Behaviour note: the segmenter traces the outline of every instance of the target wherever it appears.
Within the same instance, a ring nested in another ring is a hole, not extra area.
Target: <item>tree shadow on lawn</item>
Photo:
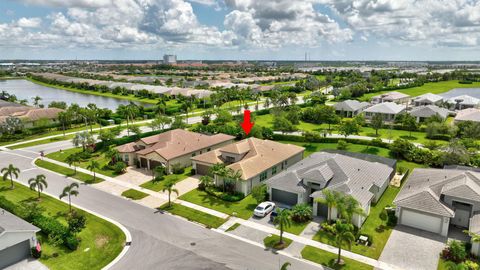
[[[316,152],[318,148],[318,146],[311,144],[303,144],[302,146],[304,147],[306,152]]]

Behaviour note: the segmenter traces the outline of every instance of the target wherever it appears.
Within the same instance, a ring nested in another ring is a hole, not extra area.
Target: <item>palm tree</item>
[[[31,190],[35,190],[36,189],[38,193],[38,199],[40,199],[41,195],[41,193],[44,189],[48,187],[47,181],[46,180],[46,176],[42,174],[38,175],[34,178],[30,178],[28,181],[29,186]]]
[[[283,244],[283,235],[284,229],[285,227],[289,227],[291,225],[290,214],[290,210],[286,209],[282,209],[275,218],[274,220],[274,224],[280,226],[280,235],[279,244]]]
[[[340,197],[340,193],[336,191],[334,191],[327,189],[323,189],[322,194],[323,192],[324,198],[316,198],[315,201],[316,202],[327,205],[328,209],[328,215],[327,220],[329,221],[331,220],[331,216],[332,208],[337,207],[338,203],[338,198]]]
[[[188,125],[188,114],[191,108],[192,110],[193,106],[193,95],[192,97],[188,97],[183,100],[182,103],[182,108],[185,112],[186,116],[186,122]]]
[[[228,171],[225,164],[223,163],[217,163],[213,165],[210,170],[212,175],[222,178],[223,184],[223,190],[224,192],[226,187],[225,183],[224,178],[226,178],[228,174]]]
[[[360,216],[366,216],[365,212],[364,211],[362,207],[361,209],[360,203],[354,198],[350,195],[349,195],[342,197],[342,204],[341,202],[337,208],[342,218],[344,218],[347,222],[351,222],[353,215],[356,214]]]
[[[280,270],[287,270],[290,265],[291,267],[291,263],[290,262],[286,262],[281,266]]]
[[[67,157],[65,161],[66,161],[69,166],[74,166],[74,174],[78,173],[77,172],[77,167],[76,165],[79,161],[80,163],[80,156],[75,153],[68,155]]]
[[[171,194],[172,192],[176,194],[178,197],[179,193],[178,190],[174,188],[175,182],[171,180],[170,180],[166,182],[164,188],[162,189],[162,193],[163,192],[167,191],[168,193],[168,205],[170,208],[171,204]]]
[[[71,195],[76,196],[80,193],[78,191],[79,185],[76,183],[71,183],[71,184],[66,186],[63,190],[63,192],[59,195],[59,199],[61,199],[65,197],[68,197],[69,207],[69,212],[73,211],[72,210],[71,203]]]
[[[15,165],[9,164],[8,167],[3,168],[2,167],[1,172],[3,175],[3,180],[6,181],[8,177],[9,179],[10,177],[11,185],[11,189],[14,189],[14,185],[13,178],[14,175],[17,180],[20,172],[20,169],[19,169],[13,166]]]
[[[209,176],[208,175],[204,175],[199,178],[199,187],[202,186],[203,186],[203,188],[209,187],[212,183],[213,179]]]
[[[335,232],[336,230],[335,238],[335,242],[338,248],[338,253],[337,264],[341,264],[341,254],[342,244],[347,244],[349,248],[351,247],[351,243],[355,241],[355,237],[353,233],[352,234],[353,229],[353,225],[349,223],[344,223],[340,220],[337,220],[335,226]]]
[[[93,181],[94,183],[96,178],[96,174],[95,170],[100,168],[100,164],[95,160],[91,160],[90,164],[87,167],[87,169],[91,171],[92,172],[93,172]]]
[[[224,178],[224,182],[226,182],[226,185],[230,188],[229,191],[232,192],[236,189],[235,188],[236,183],[242,180],[242,175],[241,171],[238,170],[236,171],[232,169],[231,169],[229,170],[228,171],[228,175]]]
[[[82,132],[76,133],[74,138],[72,139],[72,143],[77,147],[81,145],[84,152],[86,150],[86,146],[95,142],[91,133],[87,132],[88,131],[84,131]]]
[[[153,170],[153,177],[152,181],[154,182],[158,181],[162,179],[165,173],[165,166],[164,168],[161,164],[160,166],[156,166]]]

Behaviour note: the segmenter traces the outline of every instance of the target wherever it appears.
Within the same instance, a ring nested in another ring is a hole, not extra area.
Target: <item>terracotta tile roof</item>
[[[132,143],[126,143],[128,144],[121,145],[115,148],[121,153],[130,153],[134,152],[138,150],[139,149],[134,146],[136,146],[135,142],[130,142]]]
[[[26,111],[30,109],[29,107],[23,106],[16,106],[14,107],[10,106],[8,107],[1,107],[0,110],[0,116],[8,116],[13,114],[13,113]]]
[[[193,161],[196,161],[209,164],[224,163],[221,156],[222,152],[240,154],[244,154],[240,161],[231,164],[226,167],[242,172],[242,179],[247,180],[259,174],[275,165],[280,163],[304,151],[303,147],[290,144],[286,144],[268,140],[263,140],[255,138],[249,138],[244,140],[209,152],[192,158]]]
[[[36,121],[42,119],[55,119],[58,117],[58,113],[63,111],[62,109],[54,108],[28,108],[27,106],[27,110],[23,110],[14,112],[7,115],[0,115],[0,122],[3,122],[9,116],[17,117],[25,121]]]

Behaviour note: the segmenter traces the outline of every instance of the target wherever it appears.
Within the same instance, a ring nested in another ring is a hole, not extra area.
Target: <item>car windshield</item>
[[[264,208],[260,206],[257,206],[255,210],[261,211],[265,209]]]

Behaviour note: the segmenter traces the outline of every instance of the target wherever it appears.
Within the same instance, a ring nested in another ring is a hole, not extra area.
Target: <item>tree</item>
[[[65,161],[66,161],[69,166],[74,166],[74,174],[78,173],[77,172],[77,167],[76,165],[79,161],[80,163],[80,158],[78,154],[77,153],[73,153],[68,156],[67,157]]]
[[[213,181],[212,177],[211,177],[207,175],[204,175],[200,177],[198,187],[200,190],[204,190],[211,185],[212,185]]]
[[[45,175],[41,174],[39,175],[38,175],[34,178],[30,178],[28,181],[29,186],[31,190],[35,190],[36,189],[38,193],[38,199],[40,199],[41,195],[41,193],[44,189],[48,187],[48,186]]]
[[[349,119],[347,119],[343,121],[339,128],[339,133],[345,136],[346,139],[349,135],[355,134],[358,134],[360,131],[360,127],[356,121]]]
[[[83,215],[78,214],[76,211],[73,211],[68,215],[67,220],[69,231],[75,235],[79,233],[80,231],[86,227],[86,217]]]
[[[267,186],[265,185],[258,185],[254,187],[253,187],[251,191],[251,196],[256,200],[258,204],[264,201],[266,201],[265,200],[267,196]]]
[[[353,196],[349,195],[341,195],[341,197],[336,199],[340,200],[337,204],[337,210],[340,214],[341,217],[348,222],[351,222],[352,219],[354,214],[356,214],[360,216],[367,216],[364,212],[363,208],[361,208],[360,204]]]
[[[189,111],[193,108],[194,102],[193,103],[194,96],[190,96],[192,97],[188,97],[183,100],[182,103],[181,107],[184,112],[185,112],[186,116],[186,122],[188,125],[188,115]]]
[[[467,150],[465,146],[463,145],[459,139],[454,139],[449,142],[444,148],[443,146],[443,153],[442,157],[444,166],[445,165],[465,165],[469,163],[470,159],[470,155]]]
[[[177,189],[174,188],[175,184],[175,181],[171,180],[168,180],[165,184],[163,190],[162,188],[162,192],[168,192],[168,207],[171,207],[171,194],[172,192],[176,194],[178,196],[179,193]]]
[[[338,191],[334,191],[327,189],[323,189],[322,192],[324,196],[323,197],[316,198],[315,201],[316,202],[327,205],[328,209],[328,215],[327,219],[329,222],[332,218],[331,217],[332,208],[337,207],[338,199],[341,195]]]
[[[412,137],[412,131],[414,131],[418,130],[418,128],[419,124],[417,122],[415,117],[409,114],[405,113],[399,115],[395,121],[396,122],[401,124],[402,128],[403,128],[408,131],[409,131],[409,137]]]
[[[305,203],[300,203],[302,204],[297,204],[292,208],[291,213],[291,217],[293,221],[300,223],[304,223],[312,219],[313,214],[313,210],[311,206],[309,204]]]
[[[336,113],[334,106],[330,106],[323,105],[318,107],[318,118],[322,123],[326,123],[328,124],[328,128],[330,131],[332,123],[333,124],[337,124],[340,122],[340,118]]]
[[[66,126],[70,126],[69,125],[71,121],[71,114],[67,111],[61,111],[63,112],[59,112],[57,117],[58,117],[59,122],[63,125],[62,126],[63,135],[65,138],[65,134]]]
[[[280,228],[280,235],[279,244],[282,245],[283,245],[283,234],[285,227],[289,227],[291,224],[290,215],[290,210],[286,209],[281,209],[278,214],[274,219],[274,224],[279,226]]]
[[[6,118],[4,123],[1,126],[2,131],[5,133],[13,134],[17,131],[23,129],[23,123],[21,119],[15,116],[14,116],[11,115]]]
[[[117,113],[121,115],[126,119],[127,127],[127,135],[129,135],[129,131],[128,129],[130,121],[133,122],[139,112],[139,108],[138,107],[135,103],[131,102],[127,105],[120,105],[117,109]]]
[[[103,130],[102,130],[99,132],[98,139],[103,142],[104,145],[106,146],[110,145],[113,140],[116,136],[115,135],[111,130],[107,129]]]
[[[372,116],[371,125],[374,130],[375,128],[375,135],[378,136],[378,130],[382,128],[383,126],[383,121],[384,123],[383,116],[380,114],[374,114],[373,118]]]
[[[343,223],[341,220],[337,220],[335,226],[335,242],[338,248],[338,253],[337,264],[341,264],[341,254],[342,246],[343,244],[347,244],[349,248],[351,247],[351,243],[355,241],[355,237],[353,233],[353,225],[348,223]]]
[[[84,131],[82,132],[76,133],[74,138],[72,139],[72,143],[77,147],[81,145],[84,152],[86,150],[86,146],[94,143],[95,142],[93,136],[88,131]]]
[[[235,190],[235,184],[238,182],[242,180],[242,175],[241,171],[238,170],[228,169],[228,172],[227,177],[223,178],[224,183],[228,189],[227,188],[228,192],[233,193]]]
[[[32,98],[33,102],[33,104],[35,107],[39,107],[40,104],[38,103],[43,99],[39,96],[36,96]]]
[[[137,136],[141,133],[140,127],[135,125],[131,125],[131,126],[127,128],[128,132],[132,133]]]
[[[91,171],[92,173],[93,171],[93,182],[95,182],[96,178],[96,170],[100,168],[100,164],[95,160],[91,160],[88,166],[87,165],[87,169]]]
[[[11,184],[11,188],[13,191],[14,187],[13,177],[14,175],[16,179],[18,179],[20,171],[20,169],[16,167],[12,164],[9,164],[8,167],[5,167],[1,169],[1,173],[3,174],[3,180],[5,181],[9,178],[10,178]]]
[[[385,209],[381,211],[379,215],[379,217],[382,221],[382,226],[384,226],[386,221],[387,221],[388,217],[388,214],[386,210]]]
[[[284,132],[291,132],[296,130],[296,128],[288,119],[283,116],[274,116],[273,127],[276,130]]]
[[[164,127],[172,123],[172,119],[169,117],[168,116],[159,114],[159,115],[156,116],[150,124],[150,126],[152,129],[153,130],[159,129],[163,131],[166,128]]]
[[[181,129],[186,127],[187,126],[185,122],[183,121],[183,117],[180,115],[175,115],[172,123],[171,126],[172,129]]]
[[[66,186],[63,190],[61,194],[59,195],[59,199],[61,199],[65,197],[68,197],[69,206],[69,210],[70,214],[72,212],[71,201],[71,196],[78,196],[79,192],[78,190],[79,186],[77,183],[71,183],[71,184]]]
[[[152,181],[156,182],[157,181],[162,180],[165,173],[165,167],[161,165],[157,166],[156,166],[153,171],[153,177]]]

